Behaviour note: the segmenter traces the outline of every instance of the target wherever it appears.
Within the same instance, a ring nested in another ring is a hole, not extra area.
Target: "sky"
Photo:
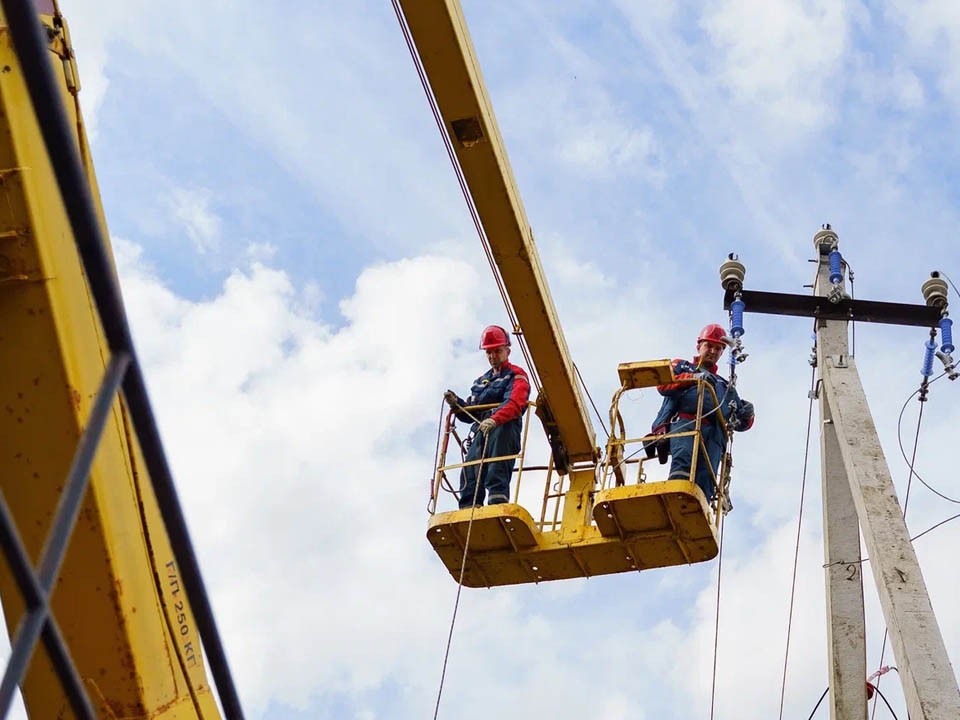
[[[483,326],[509,322],[389,2],[60,0],[71,29],[83,88],[81,98],[127,309],[176,482],[246,714],[263,720],[425,718],[434,712],[457,587],[426,541],[427,504],[442,392],[453,387],[463,396],[486,362],[476,346]],[[915,303],[932,269],[960,281],[957,123],[960,76],[960,13],[947,1],[715,0],[667,3],[463,0],[464,11],[570,351],[605,420],[619,362],[691,355],[701,325],[726,321],[717,270],[730,251],[741,256],[750,289],[803,294],[814,276],[812,236],[826,222],[835,228],[859,298]],[[727,517],[718,609],[718,562],[539,585],[462,591],[439,709],[441,718],[709,718],[717,627],[715,718],[761,719],[781,717],[807,719],[827,684],[818,422],[806,447],[812,321],[748,313],[738,388],[758,408],[755,428],[735,439],[732,513]],[[858,324],[855,356],[901,501],[910,478],[897,438],[912,451],[925,329]],[[915,545],[951,661],[960,664],[960,581],[951,547],[960,542],[960,520],[918,538]],[[954,467],[957,385],[943,379],[932,386],[920,430],[915,471],[945,496],[960,498]],[[915,535],[959,511],[913,480],[906,524]],[[869,670],[879,666],[884,626],[869,566],[864,567]],[[659,404],[648,390],[627,403],[627,426],[642,435]],[[880,685],[900,719],[907,715],[893,672]],[[795,549],[798,559],[786,681],[783,676]],[[881,703],[874,717],[894,717]]]

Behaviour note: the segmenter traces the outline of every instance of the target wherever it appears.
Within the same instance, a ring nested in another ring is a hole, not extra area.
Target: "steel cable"
[[[487,449],[487,436],[484,434],[484,444],[476,475],[473,502],[465,540],[457,591],[447,640],[438,692],[433,719],[437,720],[442,693],[452,640],[453,633],[462,589],[468,551],[476,509],[476,500],[482,480],[482,471]]]
[[[908,460],[909,470],[908,482],[903,507],[903,518],[905,522],[913,478],[916,474],[914,469],[925,402],[921,402],[918,417],[913,448],[910,459]],[[907,405],[911,399],[937,380],[943,377],[947,373],[943,373],[927,384],[925,379],[920,388],[909,396],[905,402],[898,419],[898,442],[903,456],[906,461],[906,455],[902,444],[901,433],[902,417]],[[881,653],[878,668],[883,666],[889,630],[885,626],[881,649]],[[958,502],[935,490],[917,475],[921,482],[933,492],[943,498],[952,502]],[[874,700],[871,715],[871,720],[875,717],[878,702]],[[876,688],[879,696],[879,686],[882,676],[877,678]]]
[[[800,541],[802,528],[803,508],[808,467],[810,438],[812,425],[812,411],[814,396],[814,391],[816,387],[816,367],[811,369],[811,379],[810,390],[808,394],[809,398],[804,457],[798,514],[796,543],[792,574],[791,590],[788,614],[787,635],[785,649],[779,715],[780,720],[783,718],[787,672],[794,605]]]
[[[608,440],[609,440],[611,434],[606,425],[584,381],[577,365],[574,362],[573,366],[582,387],[595,412]]]
[[[724,522],[725,514],[721,512],[719,519],[719,526],[720,532],[718,552],[717,592],[715,618],[715,631],[712,675],[710,720],[713,720],[715,707],[716,684],[718,649],[720,604],[723,550]]]
[[[397,0],[392,0],[393,7],[427,99],[468,208],[472,220],[483,247],[518,344],[526,362],[530,378],[539,395],[542,391],[541,384],[511,303],[507,294],[499,269],[496,264],[489,241],[471,194],[455,151],[433,93],[424,67],[418,54],[408,25]]]

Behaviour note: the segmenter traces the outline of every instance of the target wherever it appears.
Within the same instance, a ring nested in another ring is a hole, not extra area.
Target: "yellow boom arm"
[[[111,356],[27,89],[6,17],[0,12],[0,220],[0,414],[0,489],[27,555],[35,566],[45,546],[78,442],[90,418],[95,396]],[[194,618],[125,402],[116,398],[99,444],[74,531],[52,590],[52,612],[94,711],[101,718],[206,719],[220,718],[206,675]],[[66,27],[47,2],[41,5],[51,63],[103,225],[93,172],[75,93],[78,84]],[[33,653],[21,690],[29,717],[42,719],[75,717],[44,645]],[[24,601],[8,563],[0,565],[0,591],[10,636],[23,629]]]
[[[461,168],[521,330],[528,346],[543,389],[538,412],[550,431],[551,424],[571,463],[596,461],[597,454],[595,435],[579,386],[527,220],[459,2],[455,0],[399,0],[405,19],[443,120],[443,124]]]

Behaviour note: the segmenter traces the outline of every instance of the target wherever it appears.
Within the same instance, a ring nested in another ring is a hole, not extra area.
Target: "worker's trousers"
[[[460,508],[467,508],[474,505],[482,506],[486,495],[490,505],[509,502],[510,482],[516,459],[501,460],[463,467],[460,479],[459,504]],[[475,424],[473,439],[466,456],[465,462],[508,455],[515,455],[520,452],[521,436],[521,420],[517,419],[494,428],[485,435],[476,430]],[[478,475],[481,482],[477,488]]]
[[[726,435],[712,422],[707,421],[702,424],[701,431],[703,443],[698,449],[694,482],[699,486],[708,502],[712,502],[717,496],[716,483],[720,478],[715,475],[718,473],[726,442]],[[671,467],[668,479],[684,479],[689,480],[692,462],[695,436],[670,437]],[[693,431],[695,427],[695,421],[691,420],[677,419],[670,426],[670,433]]]

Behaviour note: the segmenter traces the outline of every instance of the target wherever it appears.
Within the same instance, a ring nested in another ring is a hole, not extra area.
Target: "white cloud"
[[[472,296],[479,275],[461,262],[426,256],[369,268],[358,279],[355,293],[340,304],[345,323],[335,329],[299,311],[298,294],[283,273],[257,264],[232,274],[217,297],[206,303],[183,302],[137,264],[136,251],[117,241],[125,290],[170,456],[215,602],[221,627],[248,710],[255,717],[271,702],[302,709],[345,701],[369,709],[386,683],[404,688],[405,701],[394,717],[420,717],[432,707],[455,587],[424,541],[424,507],[437,399],[443,386],[478,370],[472,334],[463,330],[480,326]],[[602,709],[611,718],[659,717],[660,706],[685,715],[702,711],[709,704],[715,602],[714,563],[691,588],[688,568],[530,588],[466,591],[462,599],[442,708],[465,719],[484,716],[485,698],[495,693],[511,719],[539,711],[583,713]],[[785,509],[773,513],[785,517],[749,551],[751,505],[767,508],[781,492],[796,498],[799,457],[784,466],[763,445],[789,429],[779,398],[763,396],[761,425],[738,442],[743,460],[723,579],[717,707],[735,707],[745,692],[758,698],[740,717],[768,717],[778,703],[794,528]],[[788,708],[809,709],[820,691],[824,640],[818,533],[808,529],[803,539],[787,694]],[[680,608],[630,616],[613,610],[579,616],[573,609],[592,590],[645,594],[681,592],[686,586],[698,595],[689,627]],[[580,306],[570,326],[575,338],[587,330],[609,335],[592,304],[606,307],[617,290],[594,268],[594,298]],[[585,667],[603,668],[603,703],[579,683]],[[671,345],[677,333],[635,318],[637,326],[662,335],[650,345]],[[763,362],[744,376],[754,388],[774,385]],[[588,376],[612,369],[590,354],[582,360]],[[565,295],[577,278],[560,272],[556,289]],[[641,296],[621,299],[625,307],[644,302]],[[768,363],[782,372],[784,361],[774,355]],[[620,325],[628,339],[634,329]]]
[[[907,43],[908,54],[924,68],[932,71],[941,94],[956,106],[957,91],[960,87],[960,71],[957,64],[960,59],[960,11],[955,3],[945,0],[922,0],[918,2],[905,2],[901,0],[888,0],[886,6],[892,19],[901,24]]]
[[[128,308],[173,467],[198,545],[209,563],[208,575],[244,696],[256,712],[271,696],[297,707],[308,702],[318,683],[340,685],[352,693],[370,689],[397,670],[411,637],[392,631],[397,611],[412,617],[448,584],[442,572],[430,572],[421,545],[427,471],[409,450],[410,440],[433,422],[442,377],[449,376],[449,345],[470,318],[470,303],[459,302],[459,293],[476,280],[464,264],[429,256],[370,269],[358,279],[357,293],[341,305],[348,324],[336,331],[301,313],[296,293],[283,273],[257,264],[229,276],[220,295],[205,304],[182,301],[136,264],[136,253],[120,240],[116,242]],[[432,634],[421,619],[413,623],[426,638]],[[380,599],[390,596],[391,610],[383,612]],[[416,576],[431,578],[421,585],[408,582]]]
[[[560,155],[562,159],[590,173],[605,175],[614,172],[627,176],[637,172],[644,173],[652,180],[663,174],[655,169],[657,149],[652,131],[648,128],[638,130],[626,127],[615,122],[608,121],[589,124],[574,129],[560,149]]]
[[[173,188],[170,192],[168,203],[172,218],[179,223],[199,254],[207,254],[218,250],[221,234],[221,219],[211,208],[213,197],[212,192],[204,188],[189,189],[185,188]]]
[[[839,83],[841,87],[845,55],[849,48],[850,6],[828,0],[775,0],[768,2],[756,2],[752,0],[720,0],[709,3],[700,22],[718,52],[713,70],[738,103],[749,106],[750,110],[767,116],[781,130],[793,128],[805,130],[816,129],[833,117],[830,108]]]

